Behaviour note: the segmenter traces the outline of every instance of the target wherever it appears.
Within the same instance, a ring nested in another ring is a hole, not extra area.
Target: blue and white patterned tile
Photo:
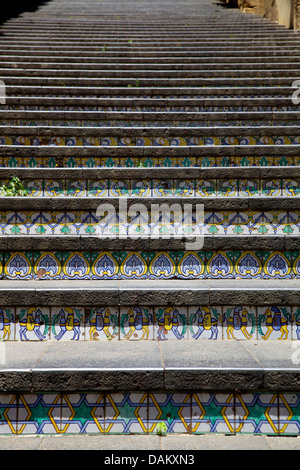
[[[220,307],[212,306],[193,306],[188,308],[189,326],[189,339],[200,340],[204,339],[215,340],[222,340],[222,311]]]
[[[45,341],[50,339],[50,308],[46,307],[34,307],[26,308],[16,307],[16,340],[25,341]]]
[[[154,340],[154,318],[153,309],[150,307],[136,306],[131,307],[120,307],[120,339],[123,340],[139,341],[140,340]]]
[[[154,338],[160,341],[173,340],[181,340],[188,339],[188,316],[187,307],[155,307],[154,310],[155,323],[154,326]]]
[[[84,309],[77,307],[51,307],[51,339],[59,341],[73,340],[77,341],[80,340],[84,340],[85,336],[84,315]]]
[[[256,314],[256,306],[243,306],[239,305],[234,307],[230,306],[223,306],[223,339],[232,340],[246,340],[257,339]]]
[[[89,313],[89,315],[85,314],[85,340],[90,341],[103,341],[108,340],[119,339],[119,308],[115,307],[100,307],[94,308]]]

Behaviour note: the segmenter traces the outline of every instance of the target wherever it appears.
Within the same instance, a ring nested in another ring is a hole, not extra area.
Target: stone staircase
[[[0,112],[0,231],[1,282],[0,287],[0,326],[3,363],[0,372],[0,434],[48,434],[209,433],[299,435],[300,378],[297,365],[300,330],[299,278],[300,274],[300,153],[299,106],[291,100],[299,75],[300,35],[254,15],[246,15],[209,0],[74,1],[51,0],[36,10],[5,21],[0,30],[0,79],[5,84],[6,96]],[[168,229],[184,226],[184,235],[174,237],[162,227],[160,218],[150,219],[152,207],[163,204],[182,210],[180,220],[168,215]],[[204,218],[189,225],[183,213],[185,207],[204,207]],[[194,224],[204,240],[200,248],[190,248],[189,226]],[[100,204],[109,204],[117,216],[112,220],[99,213]],[[18,180],[22,191],[10,198],[8,189]],[[126,221],[122,219],[124,203],[127,209]]]

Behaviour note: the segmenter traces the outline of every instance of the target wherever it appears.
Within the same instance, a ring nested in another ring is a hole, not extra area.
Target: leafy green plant
[[[27,196],[28,192],[21,181],[18,177],[14,177],[5,185],[0,186],[0,196]]]
[[[157,424],[157,433],[160,437],[161,436],[165,435],[167,431],[167,427],[165,423],[163,422],[161,422]]]

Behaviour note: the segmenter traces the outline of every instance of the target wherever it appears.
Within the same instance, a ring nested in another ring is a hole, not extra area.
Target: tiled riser
[[[211,156],[199,157],[150,157],[146,158],[122,157],[109,157],[105,158],[89,157],[76,157],[78,156],[56,158],[55,156],[43,157],[18,157],[17,148],[15,157],[0,157],[0,167],[9,168],[21,167],[28,168],[54,168],[58,167],[73,168],[93,168],[99,167],[108,168],[117,167],[121,168],[144,167],[208,167],[235,167],[239,166],[243,167],[262,166],[300,166],[300,156],[262,156],[250,157],[246,156],[218,157]]]
[[[2,252],[0,256],[2,262],[1,279],[8,280],[51,279],[82,280],[93,279],[97,280],[112,279],[241,279],[300,279],[300,251],[287,251],[283,252],[258,250],[254,251],[237,251],[219,252],[202,251],[198,252],[165,252],[161,251],[151,252],[41,252],[34,251],[16,252]]]
[[[240,393],[218,393],[212,392],[179,393],[162,393],[158,392],[148,393],[139,392],[119,393],[72,393],[68,394],[52,393],[8,394],[0,394],[0,434],[16,434],[20,435],[35,434],[157,434],[164,425],[166,433],[203,434],[212,433],[268,435],[298,436],[300,431],[300,393],[278,393],[258,392]]]
[[[161,137],[149,137],[145,138],[135,137],[126,137],[122,138],[112,137],[104,137],[100,138],[94,137],[81,138],[75,137],[52,137],[22,136],[0,137],[0,145],[31,146],[122,146],[199,146],[222,145],[298,145],[300,142],[300,137],[274,136],[259,137],[234,136],[230,136],[222,138],[214,137],[208,137],[204,138],[196,137],[190,137],[186,138],[180,137],[167,138]]]
[[[114,236],[119,228],[111,223],[109,227],[107,221],[101,224],[95,212],[85,211],[74,211],[70,212],[60,211],[55,212],[25,211],[20,212],[8,211],[0,211],[0,236],[10,236],[34,235],[45,236],[84,235],[101,237]],[[199,234],[203,233],[208,236],[228,234],[237,235],[258,235],[291,234],[295,235],[300,233],[300,211],[220,211],[204,212],[204,227],[199,227]],[[128,219],[128,236],[143,236],[138,221]],[[150,231],[150,226],[144,223],[143,227],[144,235],[150,237],[154,232],[158,235],[162,233],[162,228],[158,223],[154,223],[154,230]],[[148,213],[148,221],[151,221],[151,213]],[[148,228],[148,234],[144,231]]]
[[[150,341],[187,340],[191,341],[212,340],[300,340],[300,306],[285,307],[267,306],[200,306],[178,307],[120,306],[87,308],[79,307],[6,307],[0,308],[0,340],[7,341],[67,341],[71,340],[80,341]]]
[[[42,180],[36,179],[34,180],[21,180],[29,196],[34,197],[39,197],[43,196],[48,197],[66,196],[87,197],[118,197],[122,196],[139,197],[168,197],[172,196],[179,197],[198,197],[202,198],[214,196],[236,196],[240,197],[259,196],[287,196],[292,197],[300,195],[300,179],[272,179],[268,180],[252,179],[238,179],[185,180],[161,179],[129,180],[106,179],[100,180],[60,180],[46,179]],[[0,180],[0,186],[8,184],[10,180]]]

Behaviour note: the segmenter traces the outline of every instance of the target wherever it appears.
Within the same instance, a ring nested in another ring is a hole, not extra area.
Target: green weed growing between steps
[[[5,185],[0,186],[0,197],[7,196],[23,196],[23,197],[28,195],[28,192],[21,181],[18,177],[14,177]]]

